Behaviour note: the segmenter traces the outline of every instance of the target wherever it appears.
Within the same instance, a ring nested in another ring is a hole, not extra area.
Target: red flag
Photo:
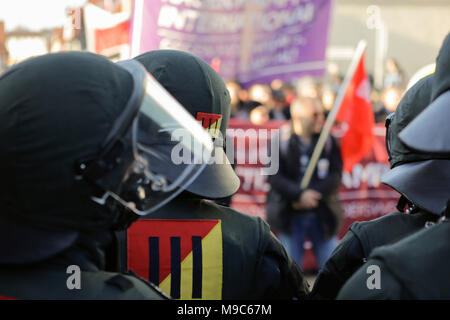
[[[214,58],[213,58],[210,64],[211,67],[218,73],[220,73],[221,61],[221,59],[216,57]]]
[[[119,23],[113,27],[102,29],[95,29],[95,49],[97,53],[101,53],[103,50],[115,47],[121,45],[129,43],[129,20]]]
[[[94,52],[100,54],[111,57],[119,55],[119,59],[128,59],[127,53],[129,50],[130,14],[129,10],[117,13],[111,13],[91,3],[87,3],[83,8],[83,13],[85,25],[86,41],[88,51]]]
[[[346,130],[344,135],[341,140],[341,153],[343,161],[344,170],[348,172],[352,170],[354,164],[358,163],[363,157],[374,145],[374,137],[373,130],[375,121],[373,111],[370,100],[370,84],[369,79],[365,71],[364,60],[365,54],[361,54],[361,58],[349,84],[335,121],[341,122]]]

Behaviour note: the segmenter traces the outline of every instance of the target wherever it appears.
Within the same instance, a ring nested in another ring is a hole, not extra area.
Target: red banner
[[[360,162],[354,165],[351,172],[343,172],[342,183],[339,191],[339,195],[344,211],[343,223],[339,233],[339,239],[347,232],[349,225],[355,221],[370,220],[394,211],[400,194],[380,183],[382,174],[389,170],[389,165],[384,145],[384,125],[378,124],[374,127],[375,143],[373,149],[368,152]],[[243,213],[261,217],[265,220],[266,195],[270,187],[267,181],[267,175],[261,174],[261,169],[264,165],[259,160],[255,162],[253,156],[265,153],[260,150],[262,145],[269,146],[264,140],[269,139],[272,131],[281,128],[287,122],[271,121],[262,126],[256,126],[247,121],[231,119],[229,124],[230,138],[234,137],[234,148],[235,170],[241,181],[241,187],[232,199],[231,207]],[[308,270],[315,269],[315,260],[311,250],[306,250],[303,269]],[[339,140],[339,133],[336,129],[331,132]],[[304,247],[311,248],[308,240]],[[246,138],[245,143],[241,142],[244,134]],[[242,163],[245,156],[246,162]]]

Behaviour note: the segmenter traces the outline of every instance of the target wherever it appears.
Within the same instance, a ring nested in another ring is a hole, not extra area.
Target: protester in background
[[[330,85],[332,89],[336,94],[339,90],[341,85],[342,85],[344,77],[343,76],[340,72],[338,65],[332,62],[327,65],[327,80],[330,84]]]
[[[280,90],[281,90],[284,84],[284,83],[281,79],[277,78],[275,79],[270,82],[270,86],[271,90],[275,91]]]
[[[378,123],[383,123],[384,125],[386,117],[391,113],[390,111],[386,109],[382,101],[380,91],[377,90],[372,88],[371,95],[370,93],[371,104],[373,109],[375,122]]]
[[[249,100],[248,90],[244,88],[241,88],[241,90],[239,90],[239,98],[243,103],[247,103]]]
[[[336,92],[333,91],[332,87],[328,84],[324,84],[321,89],[321,101],[323,106],[325,110],[326,116],[330,112],[334,104],[336,96]]]
[[[286,82],[282,85],[281,89],[283,92],[286,98],[286,107],[290,107],[290,105],[292,102],[296,97],[296,93],[295,86],[294,86],[290,83]]]
[[[281,199],[284,203],[278,213],[279,237],[290,255],[299,266],[303,264],[304,244],[306,237],[311,239],[318,267],[321,268],[331,253],[336,244],[337,219],[328,202],[336,194],[341,181],[342,163],[339,147],[333,137],[328,137],[323,151],[318,162],[308,188],[304,190],[300,190],[300,183],[305,172],[323,126],[324,122],[324,110],[317,98],[309,98],[301,97],[293,101],[291,108],[291,129],[289,134],[280,134],[280,163],[278,173],[268,178],[271,188],[270,194],[277,194],[278,200],[274,197],[268,197],[267,207],[272,207],[271,199],[276,202]]]
[[[320,98],[320,92],[319,87],[315,79],[309,76],[306,76],[299,79],[296,88],[296,95],[299,97],[316,98]]]
[[[386,88],[382,91],[381,100],[385,109],[390,113],[395,111],[403,95],[403,92],[401,88],[396,86],[394,86]]]
[[[262,125],[266,123],[266,122],[270,120],[269,115],[269,111],[267,107],[263,105],[259,105],[251,110],[249,118],[250,122],[255,125]]]
[[[241,100],[240,95],[241,90],[242,92],[242,87],[240,83],[236,80],[230,80],[226,82],[226,87],[229,92],[231,101],[230,104],[230,116],[231,118],[238,117],[243,108],[244,102]]]
[[[249,120],[251,111],[258,107],[263,105],[259,102],[255,101],[248,100],[250,101],[243,102],[241,110],[234,116],[234,118],[239,119],[244,119]]]
[[[397,61],[392,58],[388,58],[386,62],[386,70],[385,72],[383,84],[384,88],[396,87],[403,88],[404,88],[405,84],[405,76],[399,65]]]
[[[255,101],[267,106],[268,107],[270,107],[272,102],[272,91],[270,87],[270,86],[263,84],[253,84],[248,90],[248,100],[253,101]]]
[[[290,114],[290,110],[286,105],[286,98],[283,91],[281,90],[273,90],[272,93],[272,101],[273,99],[272,107],[269,112],[269,116],[270,120],[274,120],[283,121],[289,120],[291,118]]]

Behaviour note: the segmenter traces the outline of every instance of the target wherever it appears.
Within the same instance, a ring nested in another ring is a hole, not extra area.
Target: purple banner
[[[189,52],[202,58],[217,70],[225,80],[237,77],[245,86],[254,83],[267,83],[276,78],[287,80],[306,74],[317,76],[323,75],[326,66],[325,59],[329,20],[332,0],[162,0],[135,0],[132,24],[132,56],[155,49],[175,49]]]

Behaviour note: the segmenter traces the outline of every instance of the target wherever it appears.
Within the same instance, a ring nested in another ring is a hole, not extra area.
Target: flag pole
[[[130,48],[130,57],[133,58],[140,54],[141,38],[142,29],[144,4],[143,0],[135,0],[133,8],[134,12],[133,13],[133,23],[132,36]]]
[[[364,40],[360,40],[355,51],[355,53],[339,91],[334,104],[327,118],[307,167],[306,171],[302,179],[300,186],[301,190],[307,189],[316,166],[330,132],[342,103],[346,92],[350,82],[355,72],[361,58],[367,46],[367,42]]]

